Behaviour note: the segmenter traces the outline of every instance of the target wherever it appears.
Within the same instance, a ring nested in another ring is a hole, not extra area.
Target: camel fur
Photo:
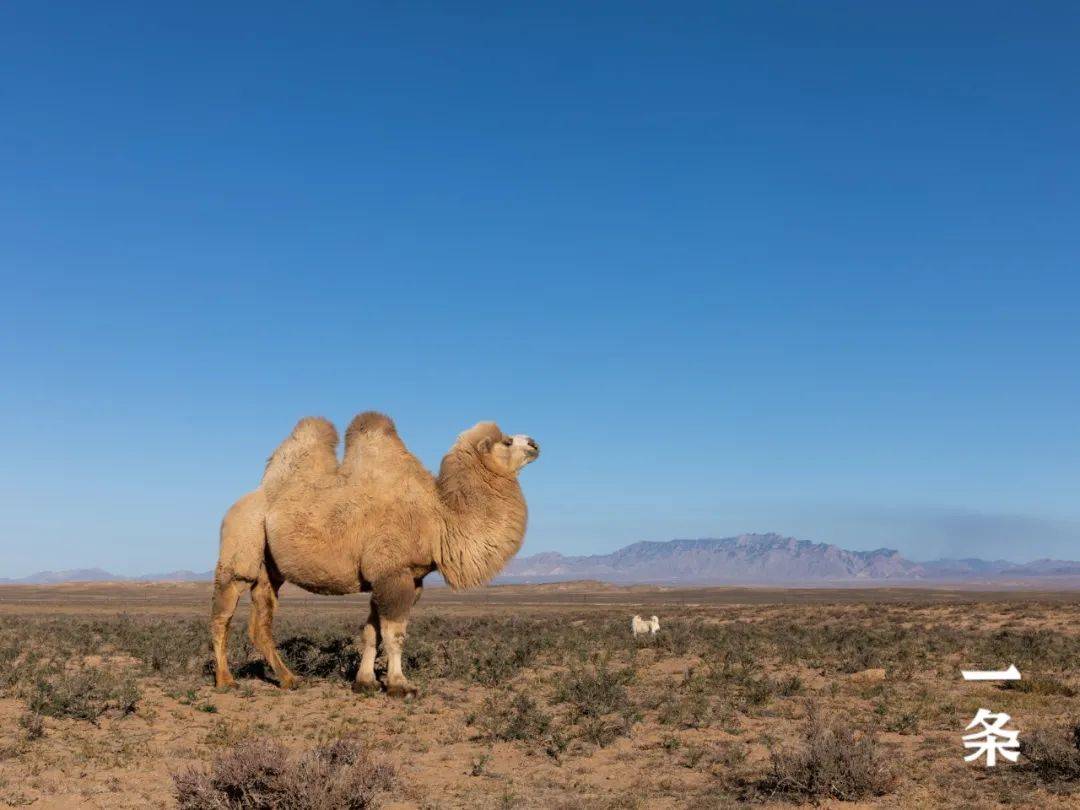
[[[409,612],[420,596],[424,576],[438,569],[452,589],[471,588],[488,582],[520,548],[526,528],[527,508],[516,474],[540,454],[536,442],[524,435],[507,436],[492,422],[480,423],[461,434],[443,460],[436,478],[406,449],[390,417],[370,411],[355,417],[347,429],[343,461],[337,461],[338,434],[333,425],[322,418],[303,418],[268,460],[260,487],[237,501],[223,519],[210,626],[219,688],[233,685],[225,647],[229,624],[243,588],[251,588],[252,609],[248,633],[284,688],[298,683],[275,650],[271,629],[279,588],[287,581],[320,595],[372,592],[369,617],[360,636],[361,660],[354,691],[376,688],[374,664],[380,639],[388,658],[387,689],[393,695],[414,693],[401,670],[401,656]]]

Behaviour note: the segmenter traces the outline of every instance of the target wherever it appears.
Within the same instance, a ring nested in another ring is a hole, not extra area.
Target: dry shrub
[[[666,725],[673,725],[685,728],[706,728],[711,724],[713,717],[713,709],[712,704],[708,696],[696,691],[685,694],[675,691],[668,691],[659,700],[657,704],[657,722]]]
[[[1020,738],[1021,752],[1038,775],[1051,781],[1080,779],[1080,724],[1075,724],[1071,728],[1059,729],[1038,728]]]
[[[0,644],[0,694],[6,694],[11,690],[17,690],[22,684],[31,683],[46,670],[45,663],[39,660],[39,656],[35,651],[27,649],[28,645],[23,641]]]
[[[606,657],[600,658],[593,669],[580,668],[574,669],[556,679],[555,702],[569,704],[574,719],[582,717],[599,717],[610,713],[624,711],[632,705],[625,685],[634,678],[634,670],[629,668],[620,670],[612,670]]]
[[[113,624],[97,623],[96,630],[102,637],[101,644],[113,646],[137,659],[153,672],[163,674],[175,674],[198,671],[207,659],[207,630],[204,622],[192,619],[145,619],[123,616]]]
[[[557,677],[553,699],[555,703],[568,705],[567,720],[572,724],[578,724],[578,733],[574,736],[601,747],[611,744],[617,737],[629,734],[634,723],[641,719],[640,713],[630,698],[626,686],[634,678],[634,670],[630,668],[619,670],[611,669],[607,658],[601,655],[592,669],[576,668]]]
[[[543,740],[552,724],[552,717],[540,709],[535,701],[528,695],[521,692],[511,691],[504,694],[493,695],[486,699],[480,719],[480,726],[488,737],[494,740],[510,741],[515,740]]]
[[[107,712],[125,715],[133,712],[140,697],[138,688],[130,675],[116,673],[92,667],[86,667],[70,673],[57,673],[51,676],[42,676],[30,687],[27,702],[31,713],[56,717],[69,717],[93,722]]]
[[[390,786],[394,774],[390,766],[373,762],[361,742],[356,737],[346,737],[330,744],[317,747],[291,758],[283,745],[267,738],[254,738],[243,741],[216,757],[208,770],[193,767],[174,775],[176,795],[180,810],[359,810],[374,807],[378,793]]]
[[[497,686],[506,682],[534,663],[540,654],[551,650],[570,633],[556,621],[513,617],[484,617],[450,618],[435,616],[421,616],[411,623],[403,661],[405,666],[423,678],[465,680],[488,686]]]
[[[1021,680],[1005,682],[1003,689],[1027,693],[1045,695],[1058,695],[1066,697],[1075,697],[1077,693],[1075,689],[1063,681],[1049,675],[1025,675]]]
[[[714,754],[714,761],[725,768],[732,769],[743,765],[747,761],[750,751],[746,744],[738,740],[722,741],[717,744]]]
[[[329,632],[324,631],[305,636],[296,636],[285,639],[279,646],[279,651],[293,671],[302,677],[337,677],[347,679],[354,677],[359,664],[359,656],[354,646],[353,638],[345,635],[335,635]]]
[[[537,702],[527,694],[513,690],[502,693],[493,695],[486,699],[482,711],[477,720],[484,737],[493,741],[518,741],[525,744],[530,752],[539,749],[557,761],[569,745],[568,728],[556,722],[552,716],[541,708]]]
[[[894,789],[896,778],[882,756],[875,738],[869,734],[857,735],[847,723],[840,719],[824,720],[811,705],[805,728],[803,742],[793,749],[771,752],[771,772],[759,785],[760,789],[770,794],[798,798],[831,798],[850,801],[873,795],[882,795]]]
[[[27,741],[31,741],[42,738],[45,732],[43,719],[40,714],[32,712],[26,712],[20,716],[18,722],[24,733],[24,737]]]
[[[577,736],[582,740],[601,747],[605,747],[613,743],[618,737],[630,734],[635,717],[630,714],[622,714],[609,717],[584,717],[578,727]]]

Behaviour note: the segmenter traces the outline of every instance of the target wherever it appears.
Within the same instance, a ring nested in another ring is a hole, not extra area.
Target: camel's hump
[[[363,435],[376,435],[397,436],[396,425],[389,416],[375,411],[366,411],[355,416],[349,425],[346,432],[346,448],[354,440]]]
[[[384,465],[388,463],[394,465],[400,464],[401,458],[409,455],[397,431],[393,420],[384,414],[372,410],[356,415],[350,424],[346,432],[344,457],[341,469],[348,476],[357,474],[363,468],[370,464]]]
[[[306,417],[298,422],[291,433],[268,459],[262,482],[263,487],[271,491],[297,474],[322,474],[335,472],[337,466],[336,449],[339,437],[335,426],[323,417]]]
[[[307,444],[317,444],[336,448],[339,440],[337,429],[330,421],[322,417],[305,417],[298,421],[287,441],[294,440]]]

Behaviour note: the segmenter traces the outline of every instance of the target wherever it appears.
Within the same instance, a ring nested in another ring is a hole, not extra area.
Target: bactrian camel
[[[402,673],[401,659],[409,612],[420,596],[424,576],[437,569],[452,589],[470,588],[488,582],[522,546],[528,510],[516,475],[540,454],[536,442],[524,435],[506,435],[492,422],[481,423],[462,433],[443,459],[437,479],[407,450],[390,418],[372,411],[358,415],[347,428],[343,461],[337,459],[338,432],[325,418],[302,419],[268,460],[261,485],[231,506],[221,525],[220,553],[215,575],[211,625],[217,687],[234,685],[225,654],[228,628],[243,588],[251,588],[250,638],[285,689],[298,682],[277,653],[271,630],[279,589],[286,580],[319,595],[371,592],[370,612],[360,638],[361,660],[353,689],[362,692],[376,688],[375,659],[380,639],[387,657],[386,688],[390,695],[401,696],[416,692]]]
[[[658,617],[654,615],[648,620],[643,619],[639,614],[632,617],[631,625],[632,633],[635,638],[641,635],[654,635],[660,630],[660,625]]]

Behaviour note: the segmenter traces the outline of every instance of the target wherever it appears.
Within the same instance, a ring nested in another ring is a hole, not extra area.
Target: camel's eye
[[[503,439],[502,443],[507,446],[511,446],[513,442],[512,438],[508,437],[504,439]]]

